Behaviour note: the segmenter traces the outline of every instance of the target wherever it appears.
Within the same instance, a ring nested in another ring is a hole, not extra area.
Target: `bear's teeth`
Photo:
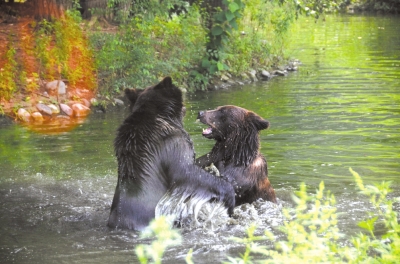
[[[195,122],[198,123],[200,122],[200,119],[196,119]]]
[[[201,134],[205,135],[212,134],[212,129],[213,128],[209,127],[205,129],[203,127],[203,133]]]

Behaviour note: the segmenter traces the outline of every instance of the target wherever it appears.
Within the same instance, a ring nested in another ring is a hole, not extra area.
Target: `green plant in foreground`
[[[369,214],[370,215],[369,219],[360,222],[359,226],[369,232],[366,234],[361,233],[351,239],[354,249],[348,250],[345,256],[349,261],[349,263],[400,263],[400,226],[398,221],[397,212],[393,210],[393,202],[400,202],[400,196],[392,200],[386,196],[393,191],[390,188],[390,182],[375,183],[374,185],[364,185],[360,176],[350,168],[350,172],[352,173],[361,194],[366,195],[375,209],[373,214],[371,211]],[[375,231],[375,224],[378,219],[384,224],[386,233],[379,237],[376,236]]]
[[[171,219],[163,216],[156,219],[151,222],[149,226],[145,229],[141,235],[141,238],[148,238],[157,237],[150,245],[138,245],[135,250],[138,257],[140,263],[148,263],[151,258],[155,264],[161,263],[162,257],[167,247],[178,245],[181,243],[181,237],[179,233],[176,229],[171,229],[169,224]]]
[[[246,251],[241,258],[230,259],[231,263],[250,263],[249,253],[258,253],[263,255],[267,258],[259,262],[266,263],[400,263],[400,229],[397,218],[397,214],[393,209],[393,200],[389,200],[386,195],[390,193],[390,183],[384,182],[377,184],[364,186],[361,177],[350,168],[361,194],[366,195],[375,209],[368,220],[359,222],[359,226],[367,231],[367,234],[361,233],[354,237],[350,238],[351,245],[347,246],[341,245],[338,239],[343,237],[337,226],[337,219],[334,196],[328,193],[324,195],[324,185],[322,181],[315,195],[311,195],[306,192],[306,186],[302,183],[299,190],[293,198],[297,205],[294,210],[283,209],[286,221],[280,230],[287,236],[285,240],[275,242],[274,249],[269,249],[255,244],[254,241],[261,240],[262,237],[254,237],[254,228],[250,227],[248,231],[248,238],[235,240],[242,241],[246,246]],[[375,223],[380,218],[386,229],[386,233],[379,238],[375,233]],[[267,231],[265,236],[270,239],[275,240],[271,232]]]
[[[337,217],[334,196],[328,192],[324,193],[324,184],[322,181],[315,195],[309,195],[306,186],[303,182],[293,198],[297,205],[294,209],[288,208],[282,209],[286,220],[280,229],[286,236],[286,240],[281,240],[276,242],[273,249],[269,249],[265,246],[257,245],[256,241],[269,239],[275,242],[275,237],[271,232],[266,231],[264,236],[254,237],[255,228],[251,226],[248,230],[248,237],[243,239],[235,238],[236,242],[243,242],[246,246],[246,252],[239,258],[229,258],[230,263],[252,263],[250,253],[255,253],[263,255],[267,258],[261,262],[266,263],[322,263],[327,262],[334,263],[341,262],[341,257],[337,254],[338,250],[337,240],[343,236],[339,231],[337,224]]]
[[[334,196],[330,193],[324,191],[325,187],[322,181],[314,194],[309,194],[304,183],[300,184],[300,190],[292,195],[297,207],[282,209],[286,220],[279,230],[285,235],[284,239],[277,240],[273,234],[267,230],[263,236],[255,236],[256,225],[251,225],[247,231],[247,237],[231,239],[245,245],[245,252],[236,258],[229,257],[227,263],[241,264],[258,262],[263,263],[389,263],[400,263],[400,228],[397,216],[397,212],[393,210],[393,202],[400,202],[400,198],[388,199],[387,195],[391,192],[390,181],[372,185],[364,185],[361,177],[350,168],[360,193],[368,197],[370,202],[374,208],[374,212],[369,212],[369,218],[357,224],[366,231],[350,238],[346,246],[343,242],[344,235],[340,233],[337,224],[337,216]],[[156,235],[157,239],[150,245],[140,245],[135,249],[141,263],[148,263],[148,259],[153,259],[155,263],[161,263],[161,259],[165,249],[169,246],[177,245],[181,239],[178,231],[169,228],[168,221],[164,218],[159,218],[151,223],[148,230],[143,234],[144,238]],[[375,226],[378,221],[384,224],[385,230],[383,235],[376,234]],[[259,241],[268,240],[275,241],[273,248],[262,245]],[[186,259],[187,263],[193,263],[190,251]],[[257,254],[258,259],[254,260],[253,254]]]

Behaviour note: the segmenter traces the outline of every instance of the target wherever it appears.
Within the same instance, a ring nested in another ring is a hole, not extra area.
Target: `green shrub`
[[[17,70],[17,63],[15,59],[16,50],[14,48],[10,43],[7,47],[7,51],[5,54],[5,63],[4,65],[0,65],[1,70],[0,71],[0,98],[10,99],[15,91],[17,87],[16,88]]]
[[[112,34],[106,33],[92,33],[91,40],[97,54],[96,59],[103,87],[110,87],[102,92],[106,93],[118,92],[126,86],[145,87],[155,82],[160,78],[169,75],[178,83],[183,83],[188,81],[188,70],[196,67],[203,55],[206,41],[206,34],[200,22],[200,14],[197,6],[192,6],[189,11],[185,16],[175,16],[171,19],[167,17],[157,16],[151,20],[138,16],[130,20],[130,22],[120,28],[117,32]]]
[[[65,17],[51,22],[44,20],[39,23],[37,31],[35,35],[35,54],[39,61],[39,74],[41,78],[49,80],[59,79],[62,77],[67,78],[71,86],[79,85],[88,89],[94,89],[96,85],[95,71],[93,57],[88,41],[79,25],[80,17],[76,15],[76,11],[67,11]]]
[[[288,29],[295,19],[295,7],[291,1],[281,3],[277,1],[253,0],[246,0],[242,18],[238,23],[238,30],[232,32],[229,44],[226,49],[227,55],[227,63],[234,74],[239,74],[251,68],[255,69],[259,68],[272,66],[274,62],[274,56],[279,56],[283,57],[286,43]]]
[[[158,264],[161,263],[162,257],[166,249],[171,246],[179,245],[181,242],[181,236],[179,232],[175,229],[171,229],[170,226],[171,219],[163,216],[153,220],[150,224],[141,234],[141,239],[150,238],[157,238],[152,241],[150,245],[146,245],[142,244],[136,247],[135,251],[141,264],[146,264],[152,259],[154,263]]]

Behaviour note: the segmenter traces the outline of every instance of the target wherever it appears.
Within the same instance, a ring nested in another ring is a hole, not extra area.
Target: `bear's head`
[[[242,137],[250,133],[258,133],[259,130],[267,129],[269,126],[269,122],[253,112],[237,106],[229,105],[221,106],[214,110],[206,111],[200,111],[197,118],[204,124],[208,125],[209,127],[203,130],[203,136],[210,139],[214,139],[218,141],[223,141],[234,136],[235,138],[239,136]]]
[[[260,142],[259,141],[259,131],[269,127],[269,122],[253,112],[237,106],[228,105],[226,106],[221,106],[214,110],[199,112],[198,117],[200,121],[209,127],[203,130],[203,136],[210,139],[214,139],[217,141],[211,152],[211,159],[215,161],[223,160],[226,162],[232,162],[237,165],[243,166],[247,166],[256,158],[259,151]]]
[[[125,89],[125,94],[130,102],[130,107],[132,114],[133,112],[142,113],[148,115],[158,115],[166,117],[173,118],[179,117],[181,119],[183,118],[185,111],[183,104],[183,99],[181,90],[172,83],[171,77],[165,77],[161,82],[153,86],[147,88],[143,90],[131,89]]]

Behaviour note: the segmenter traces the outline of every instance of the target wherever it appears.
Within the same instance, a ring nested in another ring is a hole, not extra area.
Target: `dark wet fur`
[[[266,159],[259,151],[260,147],[259,131],[269,127],[269,122],[265,120],[253,112],[236,106],[229,105],[219,107],[215,110],[199,112],[198,119],[203,123],[209,125],[212,129],[212,133],[203,135],[207,138],[217,140],[211,152],[197,159],[196,164],[204,168],[208,166],[212,163],[216,166],[222,176],[232,182],[235,188],[236,198],[236,206],[246,203],[251,203],[259,198],[276,203],[276,197],[275,192],[268,178],[268,171]]]
[[[118,180],[112,204],[108,225],[113,228],[123,228],[140,230],[147,226],[151,219],[155,217],[155,208],[161,197],[169,191],[179,187],[182,194],[188,197],[192,196],[201,197],[207,200],[216,200],[224,203],[230,214],[233,214],[234,202],[234,191],[231,184],[206,172],[194,164],[194,152],[192,142],[183,127],[182,120],[184,109],[181,90],[172,84],[171,78],[167,77],[156,85],[141,91],[128,88],[125,92],[132,105],[130,114],[118,129],[114,144],[115,152],[118,163]]]

